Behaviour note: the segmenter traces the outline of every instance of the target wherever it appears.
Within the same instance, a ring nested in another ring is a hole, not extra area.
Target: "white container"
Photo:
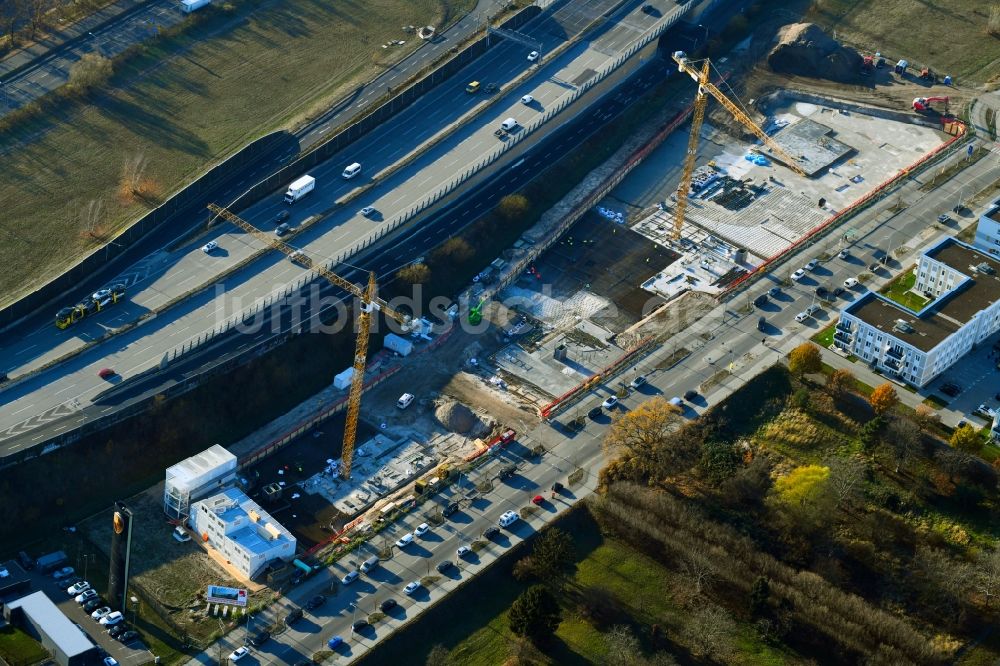
[[[181,10],[185,13],[190,13],[210,4],[211,0],[181,0]]]
[[[384,339],[383,347],[403,356],[408,356],[413,350],[413,344],[411,341],[390,332]]]
[[[345,389],[351,385],[354,373],[354,368],[351,367],[336,375],[334,381],[334,386],[338,389]]]

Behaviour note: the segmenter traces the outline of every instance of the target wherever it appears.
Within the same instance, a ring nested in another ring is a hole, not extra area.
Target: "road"
[[[948,182],[926,193],[918,188],[936,169],[911,181],[899,191],[908,205],[904,212],[892,213],[884,201],[850,223],[857,234],[852,244],[846,247],[837,233],[798,252],[773,274],[761,278],[749,293],[751,298],[783,281],[783,276],[821,254],[832,255],[804,280],[782,289],[782,294],[754,312],[743,311],[743,294],[687,327],[685,331],[610,382],[597,387],[592,394],[560,416],[554,425],[543,424],[520,436],[517,443],[461,481],[459,489],[447,488],[435,502],[460,501],[462,510],[405,548],[394,547],[378,569],[340,590],[319,609],[250,654],[246,663],[293,663],[323,649],[331,636],[341,636],[346,642],[337,652],[346,662],[355,659],[416,615],[592,491],[603,460],[600,443],[612,419],[609,413],[588,421],[584,431],[569,437],[559,425],[586,413],[618,390],[621,381],[643,373],[649,384],[631,391],[615,411],[630,410],[653,395],[680,396],[727,368],[730,372],[702,396],[685,404],[684,418],[694,419],[836,318],[836,307],[827,305],[815,317],[799,325],[793,317],[816,300],[814,289],[820,284],[836,285],[864,271],[875,253],[892,247],[899,254],[902,243],[892,244],[893,238],[906,239],[911,252],[943,232],[934,222],[964,186],[971,192],[1000,178],[1000,164],[993,156],[960,172]],[[475,539],[505,511],[523,509],[537,492],[547,498],[541,509],[511,527],[468,562],[457,559],[455,550]],[[298,606],[387,544],[379,538],[322,573],[323,579],[308,581],[288,596]],[[434,505],[424,505],[387,529],[389,543],[438,513]],[[389,597],[401,605],[384,620],[358,633],[352,631],[353,621],[375,611]],[[554,499],[546,492],[554,481],[566,483],[568,473],[578,467],[587,471],[584,484]],[[670,369],[655,368],[675,350],[685,348],[692,353]],[[429,575],[440,577],[410,598],[402,588]],[[490,479],[493,489],[472,500],[464,499],[461,487],[471,489]],[[520,467],[517,476],[502,482],[496,476],[500,466],[513,461]],[[245,634],[238,630],[222,640],[227,652],[242,644]],[[439,576],[435,568],[445,559],[459,565],[451,575]],[[189,663],[214,664],[215,646]],[[274,606],[258,622],[270,624],[278,620]],[[539,443],[548,453],[532,460],[528,452]],[[877,288],[892,278],[884,274],[868,284]],[[845,294],[839,302],[845,303],[861,294],[860,290]],[[765,332],[757,331],[757,318],[766,316]],[[909,253],[902,263],[890,263],[894,273],[912,258]],[[847,260],[835,257],[845,246],[851,255]]]
[[[292,223],[298,225],[335,205],[335,211],[288,241],[319,261],[331,261],[410,209],[491,154],[499,143],[492,130],[508,115],[524,121],[575,93],[576,85],[565,82],[592,76],[596,69],[610,64],[658,21],[635,9],[616,17],[591,40],[578,43],[562,55],[538,66],[527,61],[524,47],[506,41],[454,78],[459,84],[441,86],[383,128],[311,172],[318,180],[317,191],[292,208]],[[64,332],[47,324],[7,343],[0,352],[5,367],[17,368],[12,377],[79,349],[90,341],[204,285],[220,284],[216,291],[204,291],[126,333],[117,336],[0,393],[5,408],[0,415],[0,441],[18,437],[40,426],[61,422],[87,406],[108,384],[96,376],[101,367],[113,368],[125,379],[159,364],[165,353],[196,340],[254,303],[308,277],[307,272],[272,252],[254,259],[261,248],[260,242],[221,226],[198,244],[175,252],[162,251],[144,260],[119,277],[131,286],[127,301]],[[375,183],[370,176],[392,165],[474,105],[486,104],[481,98],[464,93],[466,80],[510,80],[530,67],[536,68],[533,76],[491,104],[475,121],[463,125],[404,168]],[[582,4],[561,5],[552,16],[543,16],[534,26],[542,40],[565,41],[567,26],[585,24],[578,17]],[[274,228],[268,223],[283,206],[278,192],[241,214],[263,230]],[[584,110],[575,103],[517,145],[521,151]],[[353,160],[364,161],[365,174],[345,182],[338,173]],[[364,197],[343,206],[335,203],[368,184]],[[198,248],[206,240],[216,240],[221,248],[210,256]],[[357,212],[362,205],[373,205],[380,213],[371,221]],[[397,249],[395,268],[406,264],[414,255]],[[519,101],[524,94],[534,95],[535,107],[527,107]],[[223,277],[219,276],[246,259],[250,264]],[[600,0],[588,0],[592,12]],[[555,25],[565,31],[553,36]],[[31,445],[22,438],[17,446]]]

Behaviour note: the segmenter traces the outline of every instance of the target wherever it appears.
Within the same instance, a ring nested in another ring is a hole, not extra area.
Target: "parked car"
[[[73,567],[64,567],[52,574],[52,580],[65,580],[77,572]]]
[[[835,298],[840,296],[846,292],[845,288],[841,287],[836,287],[833,292],[833,295]]]
[[[543,504],[545,500],[543,496],[541,495],[536,495],[531,499],[532,503],[539,506]]]
[[[758,318],[757,325],[757,330],[760,331],[764,331],[766,327],[766,318],[762,316]]]
[[[359,576],[359,572],[355,570],[356,571],[349,571],[346,575],[342,577],[341,582],[344,586],[349,585],[356,580]]]
[[[429,531],[430,527],[427,523],[422,523],[415,528],[414,533],[417,536],[422,536]]]
[[[266,630],[257,633],[248,640],[249,644],[254,647],[257,648],[261,647],[264,644],[270,639],[270,633]]]
[[[694,390],[688,390],[683,394],[683,398],[689,402],[693,401],[699,397],[698,391]]]
[[[28,555],[25,551],[20,551],[18,554],[18,560],[22,568],[27,571],[34,569],[35,565],[35,560]]]
[[[75,597],[75,600],[77,603],[82,605],[91,600],[97,598],[98,594],[95,590],[91,589],[87,589]]]
[[[555,493],[560,493],[562,492],[564,488],[563,484],[557,481],[553,483],[551,487],[551,491]]]
[[[942,214],[938,216],[937,221],[940,223],[944,224],[949,223],[951,219],[949,215],[947,214]]]
[[[343,645],[344,641],[341,636],[337,635],[330,638],[327,642],[328,647],[331,649],[336,649]]]
[[[116,637],[116,640],[123,644],[127,644],[137,640],[140,638],[140,634],[134,630],[129,630],[123,632]]]
[[[798,269],[791,274],[791,279],[795,281],[801,280],[805,275],[805,269]]]
[[[385,600],[381,603],[379,607],[382,613],[386,613],[394,608],[398,605],[395,599],[390,598]]]
[[[816,295],[821,298],[825,298],[828,294],[828,289],[824,286],[818,286],[815,290]]]
[[[588,411],[588,418],[595,419],[601,416],[603,412],[601,407],[594,407]]]
[[[648,380],[644,375],[639,375],[634,378],[630,383],[630,385],[633,389],[638,388],[646,384]]]
[[[782,294],[780,287],[773,287],[768,290],[768,295],[772,298],[776,298]]]
[[[325,595],[314,595],[306,604],[306,608],[310,610],[314,610],[318,608],[324,604],[326,599]]]
[[[173,538],[177,541],[182,543],[187,542],[191,540],[191,536],[186,532],[182,526],[176,525],[172,533]]]
[[[120,611],[114,611],[101,617],[99,621],[102,626],[110,627],[122,623],[124,620],[124,614]]]
[[[464,558],[472,553],[471,547],[463,545],[458,548],[456,552],[457,558]]]
[[[767,293],[758,295],[753,301],[753,305],[756,307],[761,307],[767,304],[769,299]]]
[[[838,258],[845,260],[851,257],[850,253],[848,249],[842,249],[838,254]]]
[[[241,646],[232,652],[229,656],[229,661],[238,661],[248,655],[250,651],[247,647]]]
[[[818,264],[818,260],[812,259],[804,266],[805,270],[809,271],[813,271],[817,268]]]
[[[858,285],[859,281],[855,278],[852,277],[847,279],[843,282],[843,286],[847,289],[851,289]]]
[[[122,623],[111,626],[107,631],[107,632],[112,638],[116,638],[128,630],[127,625]]]
[[[505,528],[509,526],[518,521],[520,517],[516,511],[509,510],[504,512],[498,520],[498,525]]]
[[[353,622],[352,627],[352,632],[359,632],[363,630],[369,626],[369,622],[365,619],[360,619]]]
[[[396,546],[402,548],[407,546],[412,543],[414,539],[414,535],[411,533],[407,533],[397,540]]]
[[[404,593],[408,596],[412,596],[421,586],[421,582],[415,581],[406,585],[404,589]]]
[[[98,596],[83,604],[82,608],[85,612],[90,613],[100,607],[106,602]]]
[[[500,532],[499,528],[495,526],[491,526],[487,528],[481,533],[484,539],[491,540],[497,536]]]
[[[104,617],[112,612],[111,608],[107,606],[101,606],[92,612],[91,615],[92,619],[98,621]]]
[[[437,564],[436,568],[439,573],[445,573],[454,566],[453,562],[449,560],[445,560]]]
[[[67,594],[74,597],[80,594],[86,590],[91,588],[90,582],[85,581],[81,581],[74,584],[67,588]]]
[[[618,397],[613,395],[607,398],[602,404],[602,408],[609,410],[613,409],[618,403],[619,401]]]
[[[105,656],[103,659],[103,666],[119,666],[119,662],[111,656]]]
[[[448,503],[442,512],[445,517],[449,517],[455,513],[460,509],[459,503],[454,501]]]

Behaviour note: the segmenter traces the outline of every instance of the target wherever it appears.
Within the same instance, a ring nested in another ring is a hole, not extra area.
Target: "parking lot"
[[[28,572],[35,590],[44,592],[70,620],[77,624],[88,636],[96,644],[103,650],[105,655],[109,655],[123,665],[136,665],[150,662],[154,657],[139,638],[125,645],[109,636],[106,629],[95,620],[67,593],[67,589],[77,580],[83,580],[82,572],[78,572],[68,577],[57,581],[52,574],[43,574],[36,570]],[[126,619],[121,624],[128,630],[132,629],[134,614],[129,608],[124,614]],[[105,606],[103,599],[99,606]]]
[[[977,348],[973,350],[931,383],[923,392],[935,396],[947,405],[946,410],[955,412],[962,418],[980,427],[990,422],[987,416],[974,413],[981,404],[990,409],[1000,409],[1000,333],[988,339]],[[954,397],[950,396],[942,388],[951,383],[960,390]]]

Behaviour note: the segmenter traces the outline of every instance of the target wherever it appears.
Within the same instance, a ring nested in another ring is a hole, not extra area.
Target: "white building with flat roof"
[[[167,515],[175,519],[184,519],[189,515],[191,502],[217,492],[235,481],[237,472],[237,457],[222,446],[216,444],[202,452],[172,466],[166,470],[164,497],[164,510]]]
[[[201,539],[220,553],[238,570],[249,579],[253,578],[269,563],[277,559],[288,561],[294,558],[296,547],[296,539],[255,502],[237,488],[231,488],[192,504],[189,522],[193,531],[200,535]]]
[[[1000,202],[996,203],[980,217],[977,226],[974,242],[975,246],[994,257],[1000,257]]]
[[[885,374],[918,387],[923,387],[1000,329],[1000,258],[994,259],[978,249],[946,236],[924,253],[915,269],[916,277],[913,290],[932,300],[919,312],[915,312],[879,294],[867,293],[843,309],[834,331],[834,344],[865,361]]]

